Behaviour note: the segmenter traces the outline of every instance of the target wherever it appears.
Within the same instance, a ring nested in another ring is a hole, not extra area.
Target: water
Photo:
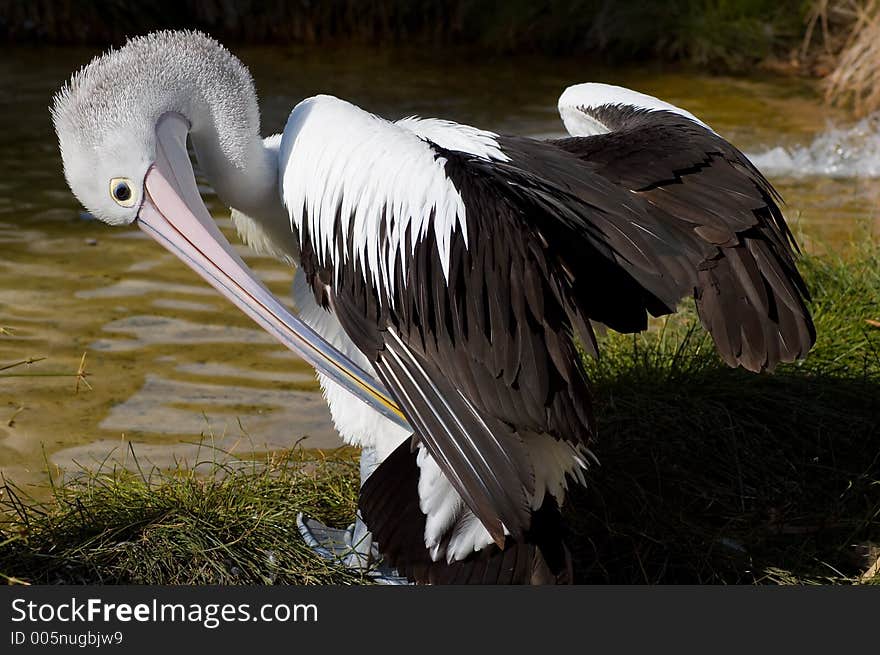
[[[751,160],[767,174],[780,177],[827,177],[836,179],[869,178],[880,178],[880,114],[875,114],[848,126],[839,126],[831,124],[808,144],[791,147],[778,146],[753,155]]]
[[[10,328],[12,335],[0,333],[0,366],[27,357],[46,357],[31,367],[7,370],[38,376],[0,378],[0,472],[22,485],[45,481],[45,463],[64,469],[127,456],[127,444],[132,441],[143,464],[168,465],[178,458],[193,461],[201,438],[243,454],[287,447],[302,439],[310,447],[338,446],[310,369],[273,341],[173,257],[136,230],[112,229],[85,218],[65,185],[47,111],[51,95],[68,75],[94,53],[84,50],[6,49],[0,64],[0,314],[0,328]],[[786,212],[807,249],[842,248],[878,222],[877,137],[864,125],[865,138],[827,130],[844,119],[823,109],[811,84],[800,80],[767,78],[741,79],[713,78],[683,71],[602,69],[583,61],[499,58],[486,60],[455,52],[438,60],[416,52],[313,51],[251,48],[238,51],[255,76],[261,99],[265,135],[282,129],[288,112],[302,97],[330,92],[392,119],[408,115],[440,116],[507,133],[550,136],[563,134],[554,104],[567,84],[590,80],[618,83],[652,93],[689,109],[748,152],[755,154],[789,202]],[[274,260],[245,254],[251,265],[277,294],[287,297],[292,271]],[[208,193],[206,202],[229,235],[228,212]],[[91,391],[73,378],[84,352]],[[846,164],[827,164],[838,153],[831,142],[847,142]]]

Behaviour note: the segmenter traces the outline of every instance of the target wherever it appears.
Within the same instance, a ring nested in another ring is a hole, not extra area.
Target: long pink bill
[[[170,114],[163,117],[157,126],[158,146],[156,161],[146,175],[144,197],[137,219],[138,226],[178,257],[274,337],[313,366],[390,419],[404,427],[408,425],[399,407],[380,384],[285,308],[254,274],[222,234],[201,200],[186,147],[186,135],[190,125],[179,115]]]

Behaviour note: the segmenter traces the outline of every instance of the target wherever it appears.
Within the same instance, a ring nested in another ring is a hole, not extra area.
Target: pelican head
[[[282,204],[278,184],[278,138],[261,139],[257,97],[250,73],[236,57],[210,37],[195,31],[162,31],[139,37],[91,61],[56,94],[51,111],[60,146],[65,176],[73,193],[94,216],[109,225],[137,225],[180,258],[265,329],[320,370],[369,403],[401,422],[400,413],[382,389],[364,372],[286,310],[249,269],[216,226],[200,195],[187,148],[188,136],[201,167],[220,199],[231,208],[240,232],[248,230],[253,240],[277,245],[288,260],[298,258],[298,244]]]
[[[252,205],[254,192],[242,192],[235,180],[255,167],[250,183],[260,174],[274,173],[274,168],[266,161],[259,135],[260,121],[256,92],[249,72],[239,60],[216,41],[196,31],[163,31],[130,40],[125,46],[97,57],[75,75],[54,98],[52,114],[61,150],[65,175],[74,194],[95,217],[114,226],[134,222],[146,196],[147,174],[157,164],[165,175],[174,172],[164,167],[183,164],[175,160],[181,137],[191,132],[194,148],[209,177],[219,177],[218,192],[229,205]],[[263,176],[263,188],[274,187],[274,175]],[[160,161],[165,151],[168,161]]]

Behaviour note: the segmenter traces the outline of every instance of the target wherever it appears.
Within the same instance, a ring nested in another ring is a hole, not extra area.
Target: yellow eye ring
[[[110,195],[116,203],[123,207],[131,207],[134,205],[136,198],[131,182],[128,178],[112,178],[110,181]]]

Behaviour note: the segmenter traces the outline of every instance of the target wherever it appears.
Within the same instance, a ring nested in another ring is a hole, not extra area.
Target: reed
[[[824,80],[825,99],[833,104],[851,109],[855,116],[861,117],[880,110],[880,2],[876,0],[846,0],[832,5],[826,0],[820,0],[814,14],[818,17],[835,12],[843,18],[845,25],[838,36],[839,50],[834,67]]]

